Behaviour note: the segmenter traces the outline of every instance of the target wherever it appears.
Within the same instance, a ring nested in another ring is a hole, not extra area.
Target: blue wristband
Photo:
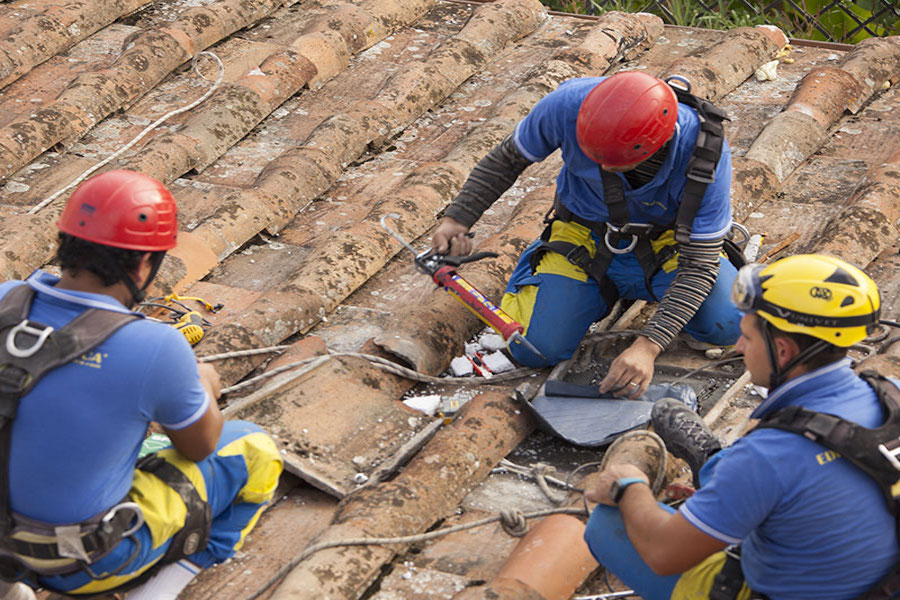
[[[614,481],[610,488],[610,497],[616,506],[620,501],[627,487],[636,483],[642,483],[650,486],[643,478],[637,477],[625,477]]]

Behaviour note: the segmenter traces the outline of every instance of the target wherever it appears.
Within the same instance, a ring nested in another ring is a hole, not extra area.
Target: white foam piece
[[[473,366],[469,360],[465,357],[455,357],[450,364],[450,368],[454,376],[460,377],[472,375],[474,371]]]
[[[501,373],[515,369],[515,365],[502,352],[498,351],[485,355],[482,359],[485,365],[494,373]]]

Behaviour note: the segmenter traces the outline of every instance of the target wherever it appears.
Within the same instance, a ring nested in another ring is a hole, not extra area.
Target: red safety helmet
[[[643,161],[663,146],[673,136],[678,112],[676,95],[666,82],[642,72],[628,71],[610,76],[594,87],[581,104],[577,118],[576,137],[579,147],[588,157],[605,167],[625,167]]]
[[[176,245],[177,226],[176,205],[172,195],[162,183],[151,177],[134,171],[114,170],[97,175],[80,184],[72,194],[57,224],[60,231],[78,238],[98,244],[124,249],[155,252],[169,250]]]

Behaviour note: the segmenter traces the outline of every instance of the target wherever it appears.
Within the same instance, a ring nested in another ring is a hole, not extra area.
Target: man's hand
[[[219,399],[221,395],[221,381],[220,376],[212,364],[208,363],[198,363],[198,370],[201,383],[210,395],[211,399],[215,401]]]
[[[631,346],[614,359],[606,376],[600,383],[599,390],[602,394],[612,390],[614,395],[636,399],[644,393],[652,380],[654,363],[655,359],[662,350],[656,343],[643,336],[638,336]]]
[[[432,248],[435,253],[439,254],[455,256],[462,256],[470,254],[472,250],[472,239],[468,236],[469,228],[453,219],[449,217],[443,217],[432,238]]]
[[[586,492],[585,496],[588,501],[612,506],[616,506],[609,494],[612,485],[616,480],[627,477],[638,477],[649,483],[647,475],[636,466],[628,464],[612,464],[600,473],[594,487]]]

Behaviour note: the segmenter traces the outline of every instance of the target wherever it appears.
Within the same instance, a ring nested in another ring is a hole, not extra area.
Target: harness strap
[[[670,85],[677,97],[678,102],[687,105],[696,111],[699,121],[699,129],[694,150],[686,170],[686,181],[675,223],[675,239],[680,243],[690,242],[693,222],[702,202],[707,186],[715,181],[715,172],[722,150],[724,139],[724,131],[723,122],[729,119],[724,111],[711,103],[692,94],[676,85]]]
[[[179,494],[187,509],[184,526],[174,535],[166,552],[159,564],[171,563],[195,553],[205,548],[209,541],[212,517],[210,505],[201,498],[194,485],[184,473],[158,455],[151,454],[141,459],[137,464],[138,469],[154,475],[160,479]]]
[[[868,370],[859,374],[874,390],[886,415],[885,421],[880,427],[871,429],[833,415],[812,411],[796,406],[788,407],[763,418],[754,430],[765,428],[774,428],[802,435],[838,453],[876,481],[884,494],[889,509],[895,518],[895,528],[900,536],[900,495],[895,495],[893,490],[900,477],[900,388],[875,371]],[[895,597],[900,588],[900,565],[895,565],[882,580],[861,596],[859,600],[887,600]]]
[[[97,525],[96,529],[80,535],[81,543],[86,554],[105,553],[122,539],[122,534],[130,528],[135,517],[134,513],[126,511],[118,511],[112,518]],[[60,554],[58,544],[54,542],[50,543],[29,542],[15,538],[7,537],[0,542],[5,549],[13,553],[43,560],[56,560],[68,557]]]
[[[886,414],[885,422],[878,428],[870,429],[836,416],[809,410],[798,406],[789,406],[763,418],[756,428],[774,428],[799,434],[837,452],[876,481],[883,490],[890,509],[899,518],[898,499],[891,490],[900,478],[900,418],[900,389],[874,371],[865,371],[860,375],[875,391]]]
[[[616,228],[617,233],[623,233],[630,224],[630,218],[625,197],[624,185],[621,178],[617,174],[604,171],[601,167],[600,172],[603,185],[604,199],[606,203],[609,215],[609,223]],[[643,271],[646,289],[654,300],[659,301],[652,289],[651,281],[661,264],[653,250],[649,240],[650,228],[646,233],[640,234],[636,232],[632,235],[633,251]],[[598,246],[598,254],[602,253],[612,255],[612,250],[604,243],[602,247]]]
[[[36,291],[28,285],[23,284],[11,289],[0,301],[0,470],[0,535],[6,536],[13,524],[9,501],[9,468],[12,422],[16,417],[20,401],[41,379],[46,373],[93,349],[118,329],[140,315],[97,309],[88,309],[58,331],[27,319]]]

